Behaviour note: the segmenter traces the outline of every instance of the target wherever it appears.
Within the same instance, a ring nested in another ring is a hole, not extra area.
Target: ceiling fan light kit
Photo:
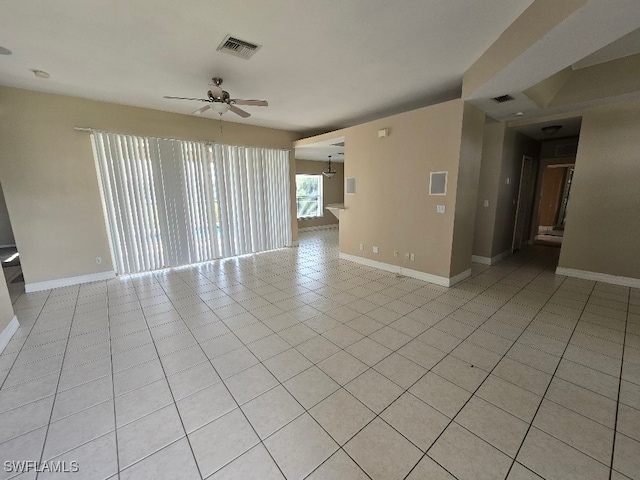
[[[205,106],[191,113],[197,115],[205,112],[210,109],[219,114],[220,116],[228,111],[230,111],[244,118],[250,117],[250,113],[237,107],[237,105],[256,106],[268,106],[267,100],[257,100],[231,99],[229,93],[221,88],[222,78],[218,77],[214,77],[210,85],[210,89],[207,93],[207,98],[180,97],[172,96],[166,96],[163,98],[181,100],[198,101],[208,103]]]

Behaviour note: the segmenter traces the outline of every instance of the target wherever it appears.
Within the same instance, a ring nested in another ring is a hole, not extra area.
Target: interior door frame
[[[514,252],[522,248],[523,240],[527,217],[528,213],[531,212],[532,190],[532,185],[535,184],[536,178],[534,166],[534,158],[527,155],[523,155],[521,164],[519,184],[517,201],[516,206],[516,217],[514,222],[514,226],[511,251]]]

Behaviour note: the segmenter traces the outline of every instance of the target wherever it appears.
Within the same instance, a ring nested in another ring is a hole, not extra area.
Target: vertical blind
[[[91,133],[105,212],[116,269],[119,274],[128,274],[207,261],[215,259],[285,247],[291,245],[291,214],[288,152],[283,150],[208,144],[197,142],[123,135],[96,131]]]

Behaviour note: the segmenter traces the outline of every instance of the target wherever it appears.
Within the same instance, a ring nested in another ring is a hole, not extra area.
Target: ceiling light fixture
[[[542,127],[541,130],[544,134],[548,136],[552,136],[556,134],[562,127],[562,125],[550,125],[548,126]]]
[[[33,72],[36,77],[46,79],[50,77],[49,73],[48,73],[44,71],[35,69]]]
[[[328,156],[329,159],[327,167],[322,173],[322,174],[328,178],[330,178],[334,176],[337,172],[336,171],[332,169],[331,155]]]
[[[517,112],[513,114],[513,116],[518,117],[524,116],[524,112],[520,112],[522,111],[518,112]]]
[[[227,103],[220,101],[215,101],[211,103],[210,108],[221,116],[222,114],[227,112],[228,111],[230,107]]]
[[[4,47],[0,46],[0,55],[11,55],[13,52],[10,50]]]

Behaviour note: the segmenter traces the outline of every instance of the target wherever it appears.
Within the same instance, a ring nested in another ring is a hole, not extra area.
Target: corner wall
[[[507,252],[511,252],[519,188],[522,159],[524,155],[531,157],[537,162],[540,154],[540,143],[508,127],[505,123],[490,121],[485,124],[479,185],[476,208],[473,254],[482,263],[493,263]],[[523,194],[533,196],[533,183],[531,192]],[[486,208],[484,205],[485,199],[489,204]]]
[[[475,186],[481,146],[484,114],[458,99],[347,128],[340,133],[345,136],[346,150],[345,177],[356,177],[356,195],[345,195],[345,210],[341,213],[340,228],[340,252],[364,262],[379,262],[389,268],[410,270],[426,279],[430,276],[448,280],[453,272],[470,267],[471,253],[470,238],[464,233],[469,229],[473,237],[473,219],[469,227],[466,217],[468,208],[475,212]],[[443,196],[429,196],[429,172],[448,171],[447,195]],[[389,137],[378,139],[378,129],[389,128]],[[446,211],[443,215],[436,212],[436,205],[445,205]],[[414,253],[415,261],[405,260],[405,253]],[[457,192],[461,189],[473,188],[472,192]],[[380,250],[376,255],[371,249],[374,245]],[[459,237],[454,240],[454,228]],[[364,250],[360,251],[359,244],[364,244]],[[469,194],[473,205],[469,207]]]
[[[224,121],[221,134],[219,121],[190,116],[0,86],[0,146],[0,166],[2,182],[12,220],[13,230],[20,249],[23,272],[27,284],[109,272],[113,270],[89,134],[73,131],[74,126],[89,127],[120,133],[208,141],[230,144],[290,149],[298,134],[291,132]],[[295,180],[295,157],[291,151],[291,180]],[[297,224],[294,213],[292,221],[293,241],[297,239]],[[295,190],[292,184],[292,211],[295,212]],[[104,258],[101,266],[94,263],[97,256]]]
[[[3,277],[0,282],[0,354],[13,335],[17,326],[16,322],[11,323],[14,318],[14,313],[8,289]]]
[[[15,245],[15,240],[12,228],[10,221],[5,199],[4,193],[2,189],[2,185],[0,183],[0,246],[8,246]]]
[[[558,273],[575,276],[604,275],[600,280],[622,282],[640,287],[640,256],[638,252],[638,240],[640,236],[640,196],[638,192],[638,179],[640,175],[640,163],[637,156],[640,151],[640,102],[629,102],[590,109],[583,114],[580,138],[559,265]]]
[[[331,167],[337,172],[332,178],[327,178],[322,175],[323,183],[323,215],[321,218],[305,219],[299,219],[297,222],[299,229],[304,228],[326,226],[339,224],[338,219],[330,212],[324,208],[329,204],[344,203],[344,163],[334,162]],[[296,159],[296,174],[319,174],[326,168],[327,162],[303,160]]]

